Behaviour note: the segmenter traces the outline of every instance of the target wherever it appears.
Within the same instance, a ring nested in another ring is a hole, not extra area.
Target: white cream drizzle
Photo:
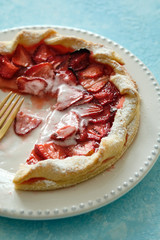
[[[50,141],[51,141],[51,135],[58,129],[59,129],[66,125],[75,126],[77,130],[83,126],[88,124],[88,122],[87,118],[83,119],[80,117],[83,111],[89,107],[87,103],[82,105],[76,106],[73,105],[62,111],[54,110],[48,114],[45,120],[45,123],[42,129],[40,136],[38,140],[38,143],[44,143]],[[73,95],[73,89],[77,90],[75,91],[86,92],[86,90],[80,85],[75,85],[77,86],[71,85],[71,86],[65,83],[65,79],[63,80],[61,75],[57,74],[54,76],[51,75],[49,78],[45,79],[48,85],[47,86],[44,91],[52,93],[54,95],[56,92],[59,93],[59,99],[57,99],[61,102],[65,102],[67,98],[71,98],[69,97]],[[52,140],[54,142],[59,145],[63,146],[76,145],[76,141],[77,137],[75,132],[74,134],[65,140],[63,141]],[[73,114],[70,112],[74,112],[78,115],[79,121],[79,125],[73,118]],[[65,78],[68,76],[64,74]]]
[[[87,125],[87,119],[85,119],[79,118],[79,124],[75,121],[73,121],[72,112],[74,115],[74,112],[78,113],[78,111],[74,111],[74,108],[71,107],[63,111],[54,110],[47,118],[46,122],[39,138],[38,143],[44,143],[50,141],[51,141],[51,136],[56,130],[61,128],[67,125],[74,126],[76,127],[76,130],[81,129],[84,124]],[[65,140],[64,141],[52,140],[54,142],[58,145],[65,146],[74,145],[78,142],[76,142],[77,137],[75,132],[74,134]]]
[[[45,121],[44,119],[44,124],[41,130],[41,133],[37,143],[43,143],[51,141],[55,142],[57,145],[66,146],[72,145],[76,145],[78,137],[77,131],[75,133],[66,139],[62,141],[63,140],[55,140],[51,139],[51,135],[59,129],[63,127],[68,125],[72,126],[76,126],[76,130],[80,129],[80,133],[83,127],[88,125],[88,117],[82,118],[83,113],[86,113],[91,106],[92,108],[92,103],[84,103],[84,104],[76,106],[74,104],[62,111],[54,110],[47,114]],[[46,79],[46,81],[48,85],[45,89],[44,91],[46,92],[50,92],[54,94],[57,92],[58,93],[58,97],[57,102],[59,101],[63,103],[64,102],[68,100],[74,93],[74,88],[76,92],[77,91],[82,92],[86,92],[86,90],[80,85],[69,85],[65,83],[62,78],[63,77],[58,74],[54,76],[51,75],[51,78]],[[74,121],[72,114],[72,112],[75,112],[78,116],[79,121],[78,122],[79,124],[77,125],[77,121]]]

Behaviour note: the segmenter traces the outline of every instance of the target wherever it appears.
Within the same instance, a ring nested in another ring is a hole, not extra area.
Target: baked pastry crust
[[[50,159],[44,160],[32,165],[22,164],[16,174],[13,181],[16,189],[27,190],[49,190],[71,186],[95,176],[108,168],[118,160],[128,148],[132,142],[137,132],[139,126],[140,108],[140,99],[136,83],[131,78],[125,69],[123,60],[116,52],[111,49],[109,49],[102,45],[93,43],[73,36],[63,36],[52,29],[37,31],[26,30],[28,31],[22,31],[15,37],[14,41],[8,42],[0,42],[0,54],[6,54],[13,53],[19,43],[24,46],[31,46],[43,40],[47,45],[55,45],[59,44],[67,47],[71,47],[76,50],[83,48],[90,50],[93,54],[93,58],[98,62],[110,65],[113,69],[115,73],[114,75],[110,77],[110,81],[116,86],[125,100],[122,107],[117,110],[111,130],[107,137],[102,138],[99,147],[98,151],[90,156],[78,156],[68,157],[64,159]]]

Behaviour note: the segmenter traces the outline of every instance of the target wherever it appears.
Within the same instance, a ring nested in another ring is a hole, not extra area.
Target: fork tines
[[[13,94],[11,91],[3,100],[0,104],[0,138],[1,140],[9,128],[11,124],[15,118],[24,100],[25,99],[20,97],[22,96],[15,94],[17,93]]]

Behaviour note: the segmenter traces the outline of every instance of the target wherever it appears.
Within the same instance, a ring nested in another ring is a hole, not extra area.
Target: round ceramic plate
[[[114,42],[108,39],[92,33],[76,29],[60,27],[53,27],[59,32],[64,35],[74,35],[93,42],[100,43],[112,48],[120,54],[126,63],[126,67],[133,79],[137,82],[141,99],[141,116],[140,127],[136,138],[131,146],[119,161],[110,169],[87,181],[70,188],[62,189],[54,191],[42,192],[33,192],[15,191],[12,181],[14,175],[18,168],[20,163],[24,162],[31,150],[38,133],[35,131],[33,139],[26,137],[22,140],[13,134],[13,128],[10,129],[5,138],[1,141],[0,146],[0,214],[3,216],[24,219],[56,219],[81,214],[103,206],[113,201],[126,193],[136,185],[146,175],[153,165],[158,157],[160,145],[160,131],[159,127],[160,117],[160,92],[159,86],[152,74],[141,61],[126,49]],[[12,40],[17,33],[24,28],[18,28],[0,32],[0,41]],[[45,26],[41,27],[25,27],[25,29],[36,29],[49,28]],[[0,91],[0,99],[2,99],[6,93]]]

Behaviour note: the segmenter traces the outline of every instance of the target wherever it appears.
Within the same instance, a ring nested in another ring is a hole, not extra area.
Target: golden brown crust
[[[97,175],[98,174],[108,168],[119,159],[131,144],[137,132],[139,124],[139,107],[140,103],[139,96],[135,82],[134,82],[126,71],[123,65],[124,63],[122,59],[118,54],[102,45],[96,44],[74,37],[66,36],[62,36],[51,29],[40,31],[23,31],[18,34],[13,42],[7,43],[0,43],[0,53],[10,53],[14,51],[18,43],[27,46],[37,43],[43,39],[49,45],[59,44],[76,49],[82,48],[86,48],[93,52],[93,57],[100,62],[109,64],[115,70],[115,75],[111,77],[110,81],[114,83],[119,90],[121,94],[125,96],[125,100],[122,108],[118,109],[115,118],[114,122],[109,135],[101,140],[99,150],[91,156],[73,156],[60,161],[57,159],[50,159],[39,162],[34,165],[23,164],[16,174],[14,180],[15,188],[23,190],[48,190],[66,187],[79,183]]]

